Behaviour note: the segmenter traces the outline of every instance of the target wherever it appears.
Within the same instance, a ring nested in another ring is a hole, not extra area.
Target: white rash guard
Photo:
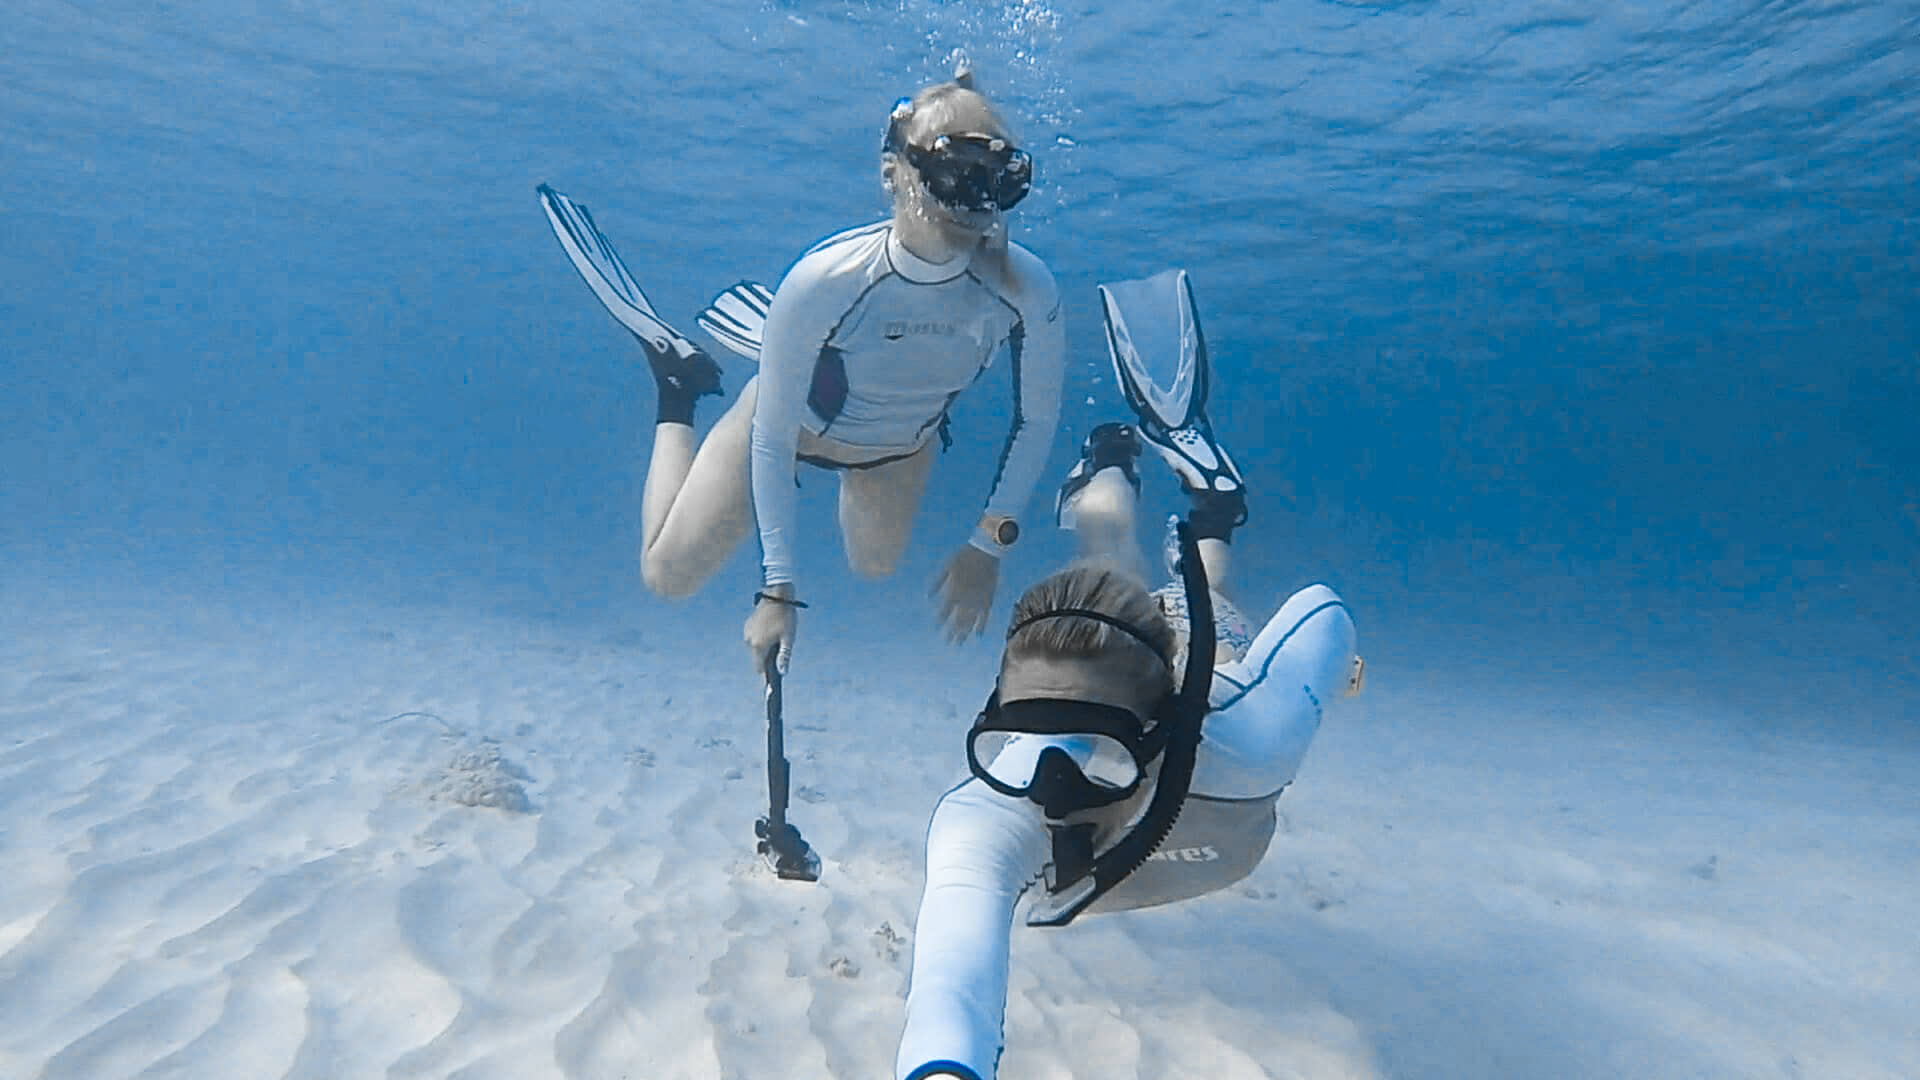
[[[1035,802],[1000,794],[970,775],[938,802],[927,832],[925,886],[916,922],[906,1015],[896,1061],[896,1080],[917,1080],[940,1073],[994,1080],[1003,1042],[1012,928],[1020,897],[1043,882],[1053,855],[1048,818]],[[1193,796],[1232,799],[1272,797],[1290,784],[1322,720],[1323,704],[1335,701],[1352,672],[1356,643],[1354,624],[1339,596],[1322,584],[1295,593],[1253,638],[1244,656],[1217,666],[1192,780]],[[1009,744],[988,770],[1010,784],[1030,783],[1041,748],[1062,743],[1055,737],[1034,736]]]
[[[792,531],[796,505],[794,471],[801,428],[862,450],[909,454],[931,439],[955,398],[977,380],[1004,346],[1012,364],[1013,420],[984,512],[1016,518],[1025,507],[1046,463],[1058,420],[1065,361],[1065,334],[1055,282],[1040,259],[1018,244],[1008,244],[1005,274],[968,255],[941,265],[919,259],[900,244],[889,221],[836,234],[809,251],[789,271],[776,291],[762,334],[758,399],[752,429],[752,496],[762,544],[764,581],[769,585],[793,581]]]

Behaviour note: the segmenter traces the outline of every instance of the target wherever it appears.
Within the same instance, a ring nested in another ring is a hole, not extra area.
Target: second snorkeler
[[[694,431],[697,400],[721,392],[718,364],[657,317],[585,210],[545,187],[541,194],[564,247],[603,301],[639,338],[655,378],[658,398],[655,436],[643,495],[641,564],[646,585],[661,595],[684,598],[702,588],[757,522],[762,551],[762,580],[742,634],[758,668],[786,670],[805,601],[795,558],[795,470],[802,462],[840,473],[838,520],[848,563],[862,577],[891,574],[903,553],[954,403],[1003,354],[1011,372],[1012,418],[977,525],[946,563],[935,588],[946,633],[957,642],[984,628],[997,586],[1000,557],[1015,540],[1057,428],[1066,342],[1055,281],[1042,260],[1009,238],[1006,213],[1029,192],[1035,167],[964,66],[954,78],[898,100],[887,119],[880,157],[882,187],[891,202],[888,218],[830,236],[802,255],[768,297],[763,287],[737,290],[757,323],[721,340],[741,352],[757,351],[760,368],[703,439]]]

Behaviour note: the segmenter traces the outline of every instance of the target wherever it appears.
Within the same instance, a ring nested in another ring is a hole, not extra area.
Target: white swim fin
[[[1210,380],[1208,358],[1188,275],[1183,269],[1173,269],[1142,279],[1100,284],[1108,347],[1121,393],[1138,418],[1141,435],[1176,472],[1189,492],[1237,493],[1245,487],[1240,473],[1215,437],[1205,412]]]
[[[665,322],[656,312],[607,238],[598,230],[588,209],[544,183],[538,186],[540,199],[557,239],[573,265],[610,313],[655,353],[685,356],[697,351],[697,347]]]
[[[697,324],[723,346],[748,359],[758,362],[764,325],[773,297],[772,290],[758,282],[742,281],[722,292],[709,307],[696,318]]]

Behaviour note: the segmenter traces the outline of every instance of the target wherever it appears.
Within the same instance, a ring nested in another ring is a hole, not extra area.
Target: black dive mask
[[[1002,704],[995,693],[977,719],[967,741],[968,763],[973,774],[1002,795],[1027,798],[1042,807],[1050,818],[1059,819],[1072,812],[1111,805],[1133,795],[1163,749],[1169,727],[1162,716],[1150,724],[1129,710],[1090,702],[1059,699],[1028,699]],[[997,762],[1009,738],[1016,735],[1043,735],[1056,737],[1038,754],[1024,783],[996,775],[990,763]]]
[[[1140,717],[1130,710],[1092,702],[1061,699],[1027,699],[1001,704],[997,688],[970,730],[966,749],[972,773],[1001,794],[1031,799],[1056,820],[1070,812],[1107,806],[1131,796],[1165,746],[1178,696],[1170,690],[1149,717]],[[995,776],[991,767],[1010,736],[1019,734],[1053,736],[1055,744],[1041,751],[1025,784]],[[1171,670],[1171,663],[1145,631],[1103,612],[1076,607],[1038,613],[1008,630],[1009,638],[1030,623],[1052,618],[1077,617],[1104,623],[1137,640]]]
[[[915,169],[930,197],[953,210],[1008,210],[1021,201],[1032,187],[1032,162],[1030,156],[1001,137],[984,134],[942,134],[928,147],[913,146],[905,134],[906,121],[915,113],[911,98],[900,98],[891,113],[882,150],[902,156]]]
[[[928,193],[940,203],[953,209],[1009,211],[1029,193],[1032,180],[1031,156],[1001,138],[987,135],[939,135],[928,149],[902,141],[899,151],[918,173]]]
[[[968,734],[968,758],[973,774],[1001,794],[1031,799],[1047,813],[1054,848],[1047,894],[1026,921],[1035,925],[1065,925],[1145,862],[1170,833],[1189,792],[1212,680],[1216,640],[1211,598],[1196,535],[1186,522],[1177,527],[1180,573],[1189,611],[1189,641],[1179,689],[1164,697],[1148,719],[1126,710],[1085,701],[1025,700],[1002,704],[996,691]],[[1135,793],[1157,757],[1160,771],[1146,806],[1120,837],[1103,850],[1095,851],[1096,824],[1090,821],[1068,822],[1068,813],[1113,805]],[[975,747],[984,734],[1004,741],[1014,733],[1042,737],[1046,744],[1033,760],[1030,780],[1019,786],[994,775]],[[1141,629],[1101,612],[1078,608],[1044,612],[1026,621],[1072,616],[1103,622],[1142,642],[1171,669],[1173,663]],[[1008,631],[1011,638],[1024,622]]]

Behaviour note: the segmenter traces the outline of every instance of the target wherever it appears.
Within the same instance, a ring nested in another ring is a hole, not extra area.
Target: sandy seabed
[[[363,1077],[874,1078],[890,1077],[912,949],[924,826],[935,799],[964,769],[960,737],[984,693],[981,659],[947,665],[912,641],[854,642],[811,627],[787,689],[794,818],[825,859],[818,885],[778,882],[752,853],[752,823],[766,803],[761,697],[728,625],[701,640],[664,604],[616,628],[439,608],[312,605],[284,614],[199,598],[87,594],[17,590],[0,616],[0,1078]],[[1370,689],[1330,717],[1283,809],[1283,830],[1262,868],[1233,890],[1186,905],[1016,933],[1002,1076],[1013,1080],[1329,1078],[1920,1077],[1920,752],[1744,730],[1738,719],[1606,693],[1479,685],[1368,642]]]

